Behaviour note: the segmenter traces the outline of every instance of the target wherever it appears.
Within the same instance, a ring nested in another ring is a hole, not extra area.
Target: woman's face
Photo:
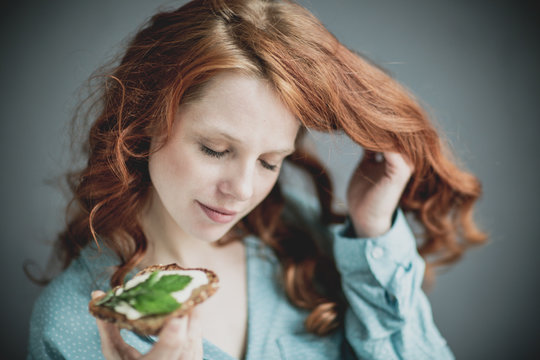
[[[164,147],[151,155],[149,161],[149,170],[154,189],[150,208],[152,219],[159,218],[159,222],[175,233],[210,242],[219,239],[268,195],[276,181],[284,158],[293,152],[299,124],[291,112],[287,109],[267,83],[258,79],[234,73],[223,73],[214,78],[197,101],[180,106],[176,116],[171,136]]]

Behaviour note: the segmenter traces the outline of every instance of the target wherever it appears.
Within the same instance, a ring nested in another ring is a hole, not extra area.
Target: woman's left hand
[[[360,163],[351,178],[347,192],[347,197],[349,212],[357,237],[375,237],[383,234],[389,230],[391,226],[392,216],[398,204],[403,191],[409,180],[413,171],[413,166],[403,155],[393,152],[376,153],[366,150]]]

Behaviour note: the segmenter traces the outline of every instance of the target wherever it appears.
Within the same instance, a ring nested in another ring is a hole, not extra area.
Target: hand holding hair
[[[126,343],[120,335],[120,330],[115,324],[96,318],[97,325],[101,341],[101,345],[103,354],[107,360],[126,359],[155,360],[168,359],[191,360],[201,360],[203,355],[202,338],[202,331],[198,314],[197,309],[193,309],[190,315],[179,318],[174,318],[167,322],[159,335],[159,339],[148,353],[144,355],[140,354],[136,349]],[[102,295],[103,291],[93,291],[92,298]]]
[[[383,234],[390,229],[392,217],[401,196],[414,170],[412,165],[403,155],[393,152],[376,153],[365,149],[364,155],[350,180],[347,192],[347,199],[350,216],[357,236],[362,237],[375,237]]]

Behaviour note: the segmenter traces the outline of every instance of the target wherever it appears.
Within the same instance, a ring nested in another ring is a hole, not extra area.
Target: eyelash
[[[277,170],[277,166],[276,165],[272,165],[263,160],[261,160],[261,163],[264,168],[271,171],[275,171]]]
[[[225,156],[229,151],[230,150],[226,150],[222,152],[215,151],[208,147],[203,145],[201,145],[201,151],[205,154],[211,157],[213,157],[219,159]],[[268,170],[272,171],[276,171],[277,169],[277,165],[272,165],[263,160],[260,160],[263,167]]]
[[[213,157],[217,158],[221,158],[227,154],[228,150],[226,150],[222,152],[218,152],[211,149],[203,145],[201,145],[201,151],[207,155]]]

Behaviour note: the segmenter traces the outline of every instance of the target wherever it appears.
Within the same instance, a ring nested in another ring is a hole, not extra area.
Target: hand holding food
[[[149,352],[143,355],[133,347],[127,344],[120,334],[119,328],[113,323],[96,318],[97,325],[101,342],[102,353],[107,360],[114,360],[119,359],[128,360],[154,360],[167,359],[190,360],[199,360],[203,357],[202,332],[197,310],[196,309],[187,316],[170,319],[159,333],[159,339],[153,346]],[[101,291],[95,291],[91,294],[93,299],[104,296],[106,294]]]

